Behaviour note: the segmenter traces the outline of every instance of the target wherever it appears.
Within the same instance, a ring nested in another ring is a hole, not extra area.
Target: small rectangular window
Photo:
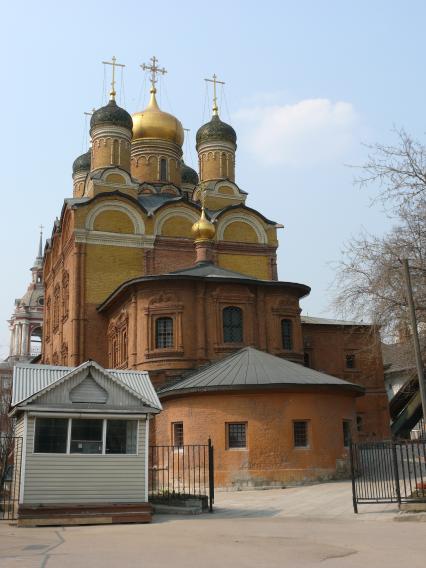
[[[284,350],[293,350],[293,340],[292,321],[288,319],[282,319],[281,323],[282,345]]]
[[[176,423],[172,423],[172,428],[173,446],[180,448],[183,447],[184,443],[184,436],[183,423],[181,422],[174,422]]]
[[[362,432],[363,428],[363,416],[361,415],[357,415],[356,419],[357,429],[358,432]]]
[[[39,453],[66,453],[67,449],[68,418],[36,418],[35,429],[34,452]]]
[[[95,454],[101,454],[103,444],[102,440],[103,428],[103,420],[93,419],[72,419],[71,432],[70,453]]]
[[[348,420],[343,420],[342,427],[343,425],[343,443],[344,447],[349,447],[350,443],[351,435],[351,422]]]
[[[350,354],[346,354],[346,368],[349,369],[354,369],[355,367],[356,360],[355,359],[355,354],[351,353]]]
[[[305,352],[304,355],[304,366],[306,367],[310,367],[310,354],[307,352]]]
[[[231,449],[234,448],[247,448],[247,435],[246,437],[247,423],[227,423],[227,447]]]
[[[294,421],[293,424],[294,443],[294,447],[309,447],[308,434],[308,421]]]
[[[107,420],[106,442],[105,453],[110,454],[136,454],[137,420]]]

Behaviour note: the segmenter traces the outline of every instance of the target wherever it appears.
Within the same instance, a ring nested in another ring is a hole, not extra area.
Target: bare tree
[[[373,145],[365,166],[361,166],[361,176],[355,181],[362,186],[378,183],[381,189],[379,198],[392,213],[396,223],[390,232],[380,237],[364,232],[344,245],[341,259],[337,265],[336,278],[337,294],[333,305],[344,315],[350,314],[358,319],[367,320],[380,326],[384,337],[394,338],[402,332],[409,332],[408,311],[402,265],[403,258],[409,258],[418,322],[422,338],[423,351],[425,355],[426,317],[426,147],[415,141],[403,130],[397,130],[398,146]]]
[[[426,191],[426,147],[416,141],[403,129],[393,129],[399,142],[394,146],[378,144],[367,146],[369,153],[366,163],[360,167],[361,175],[354,180],[361,186],[373,184],[380,186],[379,199],[385,204],[386,208],[390,208],[398,212],[400,208],[414,208],[425,199]]]

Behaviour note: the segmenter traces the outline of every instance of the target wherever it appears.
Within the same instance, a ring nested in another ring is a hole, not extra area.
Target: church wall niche
[[[93,229],[96,231],[101,231],[115,233],[135,234],[135,230],[133,222],[127,214],[121,211],[111,210],[107,210],[103,211],[100,211],[96,216],[93,223]]]
[[[234,221],[227,225],[223,232],[223,240],[237,242],[256,243],[260,242],[256,233],[256,232],[252,226],[242,221]]]

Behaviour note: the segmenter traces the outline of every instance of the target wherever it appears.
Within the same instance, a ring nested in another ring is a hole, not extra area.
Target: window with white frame
[[[136,454],[137,440],[137,420],[102,419],[50,418],[37,417],[35,425],[34,453],[89,454]]]

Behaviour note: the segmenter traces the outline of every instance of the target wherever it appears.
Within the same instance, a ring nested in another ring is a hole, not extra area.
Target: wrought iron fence
[[[172,502],[190,498],[207,499],[210,513],[213,509],[214,497],[214,451],[210,439],[206,445],[187,445],[177,446],[161,445],[149,446],[149,472],[148,487],[150,500],[155,501]]]
[[[11,520],[16,519],[19,502],[20,490],[20,480],[22,456],[23,439],[21,437],[3,436],[0,439],[0,519]]]
[[[357,504],[380,503],[399,503],[426,502],[426,440],[412,440],[410,441],[394,441],[351,443],[350,449],[351,463],[353,503],[354,511],[358,512]]]

